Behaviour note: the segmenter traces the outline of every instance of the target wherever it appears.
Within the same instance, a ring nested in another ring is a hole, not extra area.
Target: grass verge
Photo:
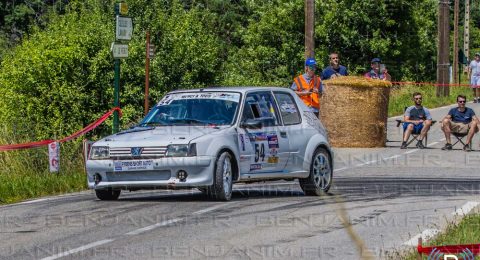
[[[430,241],[424,242],[423,246],[442,246],[451,245],[474,244],[480,244],[480,214],[473,214],[465,216],[459,223],[452,223],[448,225],[445,231]],[[404,257],[400,257],[403,259],[412,260],[417,259],[418,254],[416,248],[409,253]],[[423,255],[421,259],[428,259],[428,255]],[[476,259],[480,259],[480,256],[476,256],[475,260]]]
[[[49,168],[47,147],[43,147],[23,150],[0,152],[0,204],[7,204],[44,196],[67,193],[86,189],[86,179],[83,166],[83,162],[81,150],[82,145],[79,141],[61,144],[60,169],[60,173],[50,173]],[[19,140],[17,135],[5,129],[0,129],[0,144],[27,142],[24,140]]]

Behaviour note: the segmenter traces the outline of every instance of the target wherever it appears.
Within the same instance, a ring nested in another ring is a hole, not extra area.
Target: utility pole
[[[450,67],[449,58],[449,33],[450,29],[449,22],[449,0],[439,0],[438,25],[438,31],[437,66],[437,83],[441,85],[437,87],[436,94],[438,97],[445,96],[449,96],[449,89],[447,85],[445,85],[449,83],[449,65]]]
[[[470,10],[470,0],[465,0],[465,9],[464,28],[464,55],[468,62],[470,56],[469,55],[469,30]],[[464,65],[464,69],[463,67],[464,71],[468,65]]]
[[[458,56],[459,58],[458,51],[458,38],[459,38],[458,34],[459,28],[458,30],[459,18],[459,0],[454,0],[454,34],[453,45],[454,43],[453,50],[453,59],[452,72],[453,80],[454,84],[459,82],[458,77],[458,71],[459,63]]]
[[[305,58],[314,58],[315,56],[314,50],[315,46],[314,37],[314,22],[315,24],[314,15],[314,0],[305,0]]]

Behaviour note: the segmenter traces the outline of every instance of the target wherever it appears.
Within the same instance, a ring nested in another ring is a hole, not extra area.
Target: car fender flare
[[[214,160],[218,157],[221,152],[226,151],[230,152],[235,160],[234,164],[235,168],[235,174],[234,181],[238,180],[239,176],[240,169],[239,168],[239,164],[240,158],[236,148],[234,148],[239,146],[233,141],[228,141],[227,143],[218,141],[215,141],[211,143],[210,144],[207,150],[207,154],[213,154],[215,155]]]
[[[315,150],[319,147],[325,148],[328,153],[330,157],[330,164],[333,170],[333,158],[334,154],[330,147],[327,140],[324,136],[320,134],[315,134],[317,135],[312,136],[308,142],[305,151],[303,165],[303,169],[309,172],[310,172],[310,166],[313,154]]]

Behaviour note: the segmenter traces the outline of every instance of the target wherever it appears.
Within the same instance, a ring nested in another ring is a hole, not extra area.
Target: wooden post
[[[470,13],[470,0],[465,0],[465,8],[464,27],[464,55],[466,58],[468,63],[470,55],[469,54],[469,33]],[[465,73],[468,65],[464,65],[463,68]]]
[[[454,3],[454,26],[453,53],[453,59],[452,72],[453,80],[454,84],[459,82],[458,77],[458,68],[459,62],[458,57],[458,34],[459,28],[458,30],[459,18],[459,0],[455,0]]]
[[[149,71],[150,59],[149,55],[150,45],[150,34],[148,30],[146,33],[146,56],[145,75],[145,86],[144,105],[144,115],[148,114],[149,108]]]
[[[315,46],[314,37],[314,22],[315,24],[314,15],[314,0],[305,0],[305,58],[314,58],[315,56],[314,50]]]
[[[445,96],[449,96],[449,87],[445,85],[449,83],[449,65],[450,67],[449,58],[449,33],[450,29],[449,20],[449,0],[439,0],[438,30],[438,41],[437,64],[437,83],[442,85],[438,86],[436,92],[437,97]]]

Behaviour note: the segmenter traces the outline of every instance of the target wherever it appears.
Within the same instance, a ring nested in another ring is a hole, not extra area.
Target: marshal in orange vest
[[[299,96],[306,105],[310,107],[315,107],[313,108],[319,109],[320,105],[319,100],[320,94],[321,81],[320,77],[314,75],[313,79],[312,79],[308,84],[303,75],[301,75],[293,79],[297,87],[297,91],[300,92],[306,90],[310,92],[311,93],[303,95],[299,95]],[[317,93],[311,92],[315,89],[319,92]]]

